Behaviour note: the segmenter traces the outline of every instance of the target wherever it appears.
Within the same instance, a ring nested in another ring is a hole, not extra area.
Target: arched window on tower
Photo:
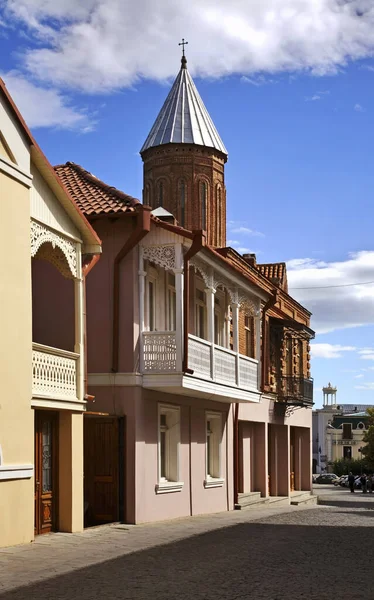
[[[161,181],[158,183],[157,190],[157,207],[163,207],[164,201],[164,194],[165,190],[164,187],[164,183],[165,182]]]
[[[185,219],[186,197],[186,184],[185,180],[181,179],[179,183],[179,198],[180,220],[180,225],[185,228]]]
[[[201,213],[202,217],[201,221],[202,225],[202,230],[206,230],[207,222],[207,189],[208,187],[206,182],[201,180],[200,185],[200,195]]]
[[[216,240],[217,246],[222,244],[222,190],[220,185],[217,185],[216,192]]]

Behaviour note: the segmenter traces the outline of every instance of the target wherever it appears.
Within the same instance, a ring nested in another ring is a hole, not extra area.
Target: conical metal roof
[[[181,68],[158,116],[146,140],[141,149],[141,153],[150,148],[170,143],[183,143],[194,144],[214,148],[227,156],[227,151],[224,145],[187,69],[187,60],[183,55]]]

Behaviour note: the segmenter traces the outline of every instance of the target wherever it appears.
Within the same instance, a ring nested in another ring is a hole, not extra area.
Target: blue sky
[[[226,174],[230,244],[242,251],[255,251],[259,262],[288,261],[290,293],[314,312],[313,325],[318,333],[314,346],[313,363],[317,406],[321,399],[321,389],[329,380],[338,387],[339,402],[374,403],[374,285],[356,286],[350,284],[374,281],[373,190],[372,144],[374,119],[374,8],[369,0],[353,0],[349,2],[292,0],[253,2],[207,0],[203,12],[197,0],[191,0],[188,9],[173,0],[150,1],[103,0],[0,0],[0,73],[52,164],[74,161],[112,185],[141,199],[142,165],[138,152],[179,69],[180,52],[177,43],[184,34],[189,40],[186,52],[190,69],[202,97],[229,152]]]

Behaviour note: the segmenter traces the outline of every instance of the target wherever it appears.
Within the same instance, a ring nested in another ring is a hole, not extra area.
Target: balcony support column
[[[74,280],[74,290],[75,304],[74,308],[75,314],[75,341],[74,350],[79,356],[77,363],[77,397],[79,401],[83,402],[85,393],[84,386],[84,379],[85,375],[84,371],[85,367],[84,344],[84,283],[82,271],[82,266],[81,262],[82,258],[81,253],[81,245],[77,243],[77,276]]]
[[[214,338],[215,334],[214,329],[214,317],[215,299],[215,295],[216,291],[213,287],[209,287],[205,289],[207,308],[207,338],[211,345],[211,377],[213,380],[215,375],[214,370]]]
[[[184,342],[183,336],[184,332],[184,315],[183,311],[184,287],[184,278],[183,259],[182,244],[175,245],[175,259],[176,267],[174,270],[175,278],[176,300],[176,369],[178,372],[182,371],[183,352]]]
[[[261,390],[262,372],[263,367],[261,357],[261,327],[262,323],[261,314],[260,312],[254,319],[255,329],[255,357],[258,361],[258,389]]]
[[[145,326],[145,282],[146,272],[144,269],[143,246],[139,246],[139,269],[138,273],[139,289],[139,358],[139,365],[141,374],[144,370],[144,353],[143,334]]]
[[[233,350],[236,354],[236,385],[240,385],[239,362],[239,309],[240,305],[236,302],[232,302],[231,305],[232,312],[233,334]]]

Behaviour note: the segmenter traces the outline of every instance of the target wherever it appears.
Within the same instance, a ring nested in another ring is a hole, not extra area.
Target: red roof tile
[[[67,162],[66,164],[54,166],[54,168],[59,177],[84,214],[88,217],[98,215],[116,214],[134,211],[140,201],[115,188],[108,185],[80,166],[72,162]]]

